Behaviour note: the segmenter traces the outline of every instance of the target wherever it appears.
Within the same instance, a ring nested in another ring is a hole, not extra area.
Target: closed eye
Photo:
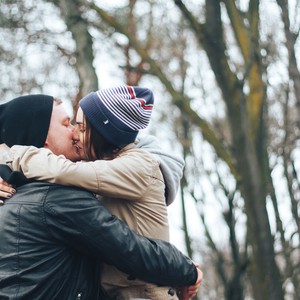
[[[72,126],[70,120],[70,118],[68,118],[64,120],[63,125],[63,126],[67,127]]]
[[[86,129],[83,123],[81,123],[77,122],[77,126],[79,131],[83,133],[87,130]]]

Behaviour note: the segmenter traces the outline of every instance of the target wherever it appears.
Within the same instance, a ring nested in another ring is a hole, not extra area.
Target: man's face
[[[54,102],[54,104],[49,127],[47,138],[45,143],[45,147],[51,150],[54,154],[59,155],[63,155],[67,158],[73,161],[77,161],[80,160],[80,156],[77,151],[76,147],[74,146],[73,139],[73,133],[75,128],[70,122],[70,118],[67,113],[64,109],[62,105]]]

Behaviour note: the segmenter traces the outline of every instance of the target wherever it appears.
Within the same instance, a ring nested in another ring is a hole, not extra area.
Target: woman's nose
[[[74,127],[73,132],[73,140],[75,141],[79,141],[80,140],[79,136],[79,132],[78,128],[77,128],[73,126]]]

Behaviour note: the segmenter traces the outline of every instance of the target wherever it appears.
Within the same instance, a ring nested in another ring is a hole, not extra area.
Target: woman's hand
[[[13,188],[11,184],[9,184],[0,177],[0,197],[3,198],[8,199],[12,197],[16,192],[17,191]],[[1,206],[3,203],[3,202],[1,199],[0,202]]]

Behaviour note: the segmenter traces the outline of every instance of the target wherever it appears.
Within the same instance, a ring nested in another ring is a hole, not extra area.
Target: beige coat
[[[67,185],[73,185],[87,189],[99,195],[98,197],[103,201],[112,214],[122,219],[134,230],[144,236],[169,241],[169,233],[167,211],[165,201],[165,185],[158,161],[149,152],[136,148],[134,144],[130,144],[119,153],[118,157],[110,161],[102,160],[91,162],[80,162],[74,163],[61,156],[56,156],[46,149],[37,149],[33,147],[26,147],[14,146],[9,153],[12,159],[11,169],[22,171],[26,177]],[[112,266],[104,265],[103,268],[101,284],[108,294],[118,299],[143,298],[155,300],[173,300],[179,298],[168,294],[170,287],[160,287],[137,280],[129,280],[127,275],[122,273]]]

